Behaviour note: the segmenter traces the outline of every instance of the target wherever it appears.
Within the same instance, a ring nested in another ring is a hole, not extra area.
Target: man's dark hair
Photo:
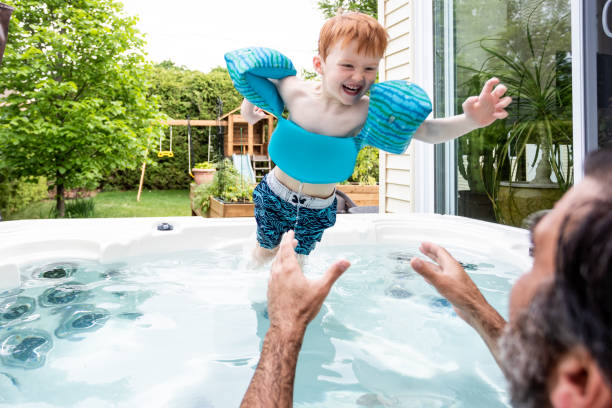
[[[516,408],[547,408],[551,407],[549,395],[549,379],[560,359],[578,343],[577,339],[572,334],[567,322],[565,310],[560,305],[560,297],[554,285],[550,282],[543,284],[538,290],[526,310],[519,314],[514,322],[506,327],[500,341],[501,358],[503,362],[502,368],[508,381],[510,394],[511,405]]]
[[[586,177],[590,177],[608,186],[612,186],[612,149],[602,149],[590,153],[585,160],[584,172]],[[606,194],[608,195],[607,199],[612,199],[612,188],[608,188]]]
[[[529,305],[505,331],[500,344],[504,372],[509,382],[512,406],[519,408],[545,408],[551,406],[549,399],[549,384],[550,376],[562,357],[576,347],[584,347],[596,362],[608,384],[612,385],[612,200],[602,198],[585,202],[570,212],[562,224],[557,249],[555,279],[541,286]]]
[[[561,226],[556,255],[556,270],[554,280],[541,286],[526,310],[519,315],[514,323],[507,326],[500,343],[504,372],[509,382],[512,406],[519,408],[544,408],[551,407],[548,388],[550,376],[561,358],[575,347],[585,347],[597,363],[608,383],[612,384],[612,149],[590,153],[585,164],[585,176],[594,180],[602,186],[600,197],[583,202],[569,213]]]
[[[610,385],[612,385],[612,201],[608,196],[586,203],[567,217],[561,229],[557,250],[555,285],[561,299],[560,306],[564,308],[569,328],[578,341],[590,352]],[[608,161],[608,168],[612,166]]]

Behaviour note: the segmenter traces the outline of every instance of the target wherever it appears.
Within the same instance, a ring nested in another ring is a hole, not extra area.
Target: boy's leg
[[[295,237],[298,241],[298,245],[295,252],[302,255],[308,255],[314,249],[317,242],[320,242],[324,231],[334,225],[336,220],[337,201],[335,198],[330,206],[322,209],[304,208],[300,208],[298,218],[297,224],[295,228]]]
[[[253,263],[252,264],[253,267],[258,267],[264,264],[272,259],[276,255],[277,251],[278,253],[279,245],[272,249],[265,248],[260,245],[259,242],[256,242],[256,247],[253,249],[252,254]]]
[[[295,210],[292,204],[288,203],[278,196],[271,190],[266,181],[267,176],[256,187],[253,194],[253,199],[255,206],[255,216],[257,224],[257,245],[252,254],[253,256],[254,266],[258,266],[272,259],[276,253],[283,234],[291,228],[294,222],[293,214]]]

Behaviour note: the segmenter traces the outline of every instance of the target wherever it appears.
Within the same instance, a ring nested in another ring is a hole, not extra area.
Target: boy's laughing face
[[[379,64],[380,57],[367,56],[357,52],[358,45],[356,41],[352,41],[342,48],[342,41],[338,41],[330,50],[324,62],[320,56],[315,56],[313,61],[315,69],[322,77],[322,85],[325,95],[334,99],[344,105],[354,105],[368,91],[371,85],[375,82]]]

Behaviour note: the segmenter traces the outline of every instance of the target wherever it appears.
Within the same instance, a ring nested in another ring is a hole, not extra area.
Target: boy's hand
[[[266,113],[260,108],[256,106],[251,103],[246,99],[244,99],[241,108],[241,114],[248,123],[252,125],[256,123],[262,119],[266,117]]]
[[[478,127],[484,127],[489,125],[498,119],[504,119],[509,115],[505,109],[511,102],[512,98],[503,96],[507,90],[506,86],[499,84],[499,79],[493,78],[486,82],[479,96],[473,96],[468,98],[462,105],[464,113],[468,119],[472,120]]]
[[[333,284],[350,265],[349,261],[343,260],[335,262],[322,277],[316,280],[308,280],[302,272],[294,250],[297,245],[293,231],[289,231],[283,236],[277,256],[272,266],[268,286],[268,310],[271,327],[277,329],[282,333],[290,335],[295,332],[301,332],[306,329],[307,324],[317,315]]]

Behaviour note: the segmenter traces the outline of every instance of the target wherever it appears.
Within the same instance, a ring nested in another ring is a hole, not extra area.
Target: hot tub
[[[248,268],[248,254],[254,242],[254,219],[151,218],[13,221],[0,224],[0,406],[23,407],[237,407],[258,361],[261,343],[269,324],[265,298],[268,270]],[[504,379],[482,341],[454,312],[450,305],[409,268],[409,258],[418,255],[418,244],[426,240],[442,244],[461,261],[492,304],[504,314],[507,309],[507,294],[512,283],[530,264],[526,231],[458,217],[420,214],[406,216],[359,214],[338,216],[336,226],[327,232],[305,267],[306,276],[319,276],[336,258],[348,258],[353,265],[337,282],[316,319],[310,324],[297,367],[294,407],[418,406],[430,407],[507,407]]]

